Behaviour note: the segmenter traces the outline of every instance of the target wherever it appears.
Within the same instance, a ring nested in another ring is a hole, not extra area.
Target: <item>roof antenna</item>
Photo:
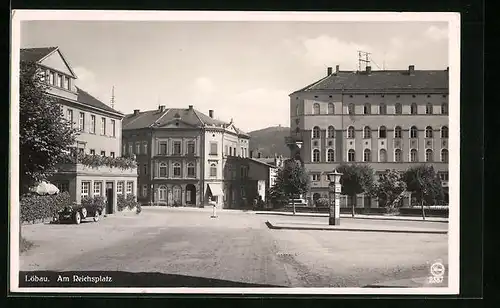
[[[114,86],[112,88],[111,103],[111,108],[113,108],[114,110],[115,101]]]

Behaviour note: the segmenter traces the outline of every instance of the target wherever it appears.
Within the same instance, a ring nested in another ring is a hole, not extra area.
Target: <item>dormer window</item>
[[[63,88],[64,84],[63,83],[63,76],[61,74],[57,74],[57,86],[61,88]]]

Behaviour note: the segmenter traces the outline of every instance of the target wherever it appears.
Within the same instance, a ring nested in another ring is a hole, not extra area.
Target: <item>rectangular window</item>
[[[63,81],[63,76],[59,74],[57,76],[57,86],[61,88],[65,87],[64,86]]]
[[[442,182],[443,181],[449,181],[449,176],[448,172],[441,172],[440,171],[439,176]]]
[[[105,154],[106,152],[105,151],[101,151],[101,156],[107,156]]]
[[[115,152],[110,152],[110,157],[115,158]]]
[[[55,83],[55,74],[54,72],[50,72],[49,75],[49,83],[50,85],[54,85]]]
[[[90,186],[90,182],[81,182],[81,195],[82,197],[87,196],[89,196]]]
[[[224,151],[224,155],[226,155],[227,157],[228,153],[228,147],[226,144]]]
[[[69,184],[68,182],[64,182],[62,183],[57,183],[56,185],[60,192],[69,192]]]
[[[128,183],[127,181],[126,194],[129,195],[133,194],[133,186],[134,182],[130,181]]]
[[[173,144],[173,154],[176,155],[181,155],[181,142],[179,141],[174,141]]]
[[[195,153],[195,143],[193,142],[188,142],[187,145],[187,154],[192,155],[196,154]]]
[[[106,135],[106,119],[107,118],[103,117],[101,119],[101,135]]]
[[[115,120],[112,119],[111,122],[111,133],[112,135],[110,136],[115,137],[116,137],[116,124]]]
[[[148,193],[148,186],[146,185],[142,185],[142,195],[143,197],[147,197]]]
[[[95,115],[91,115],[90,132],[90,133],[95,134],[96,126],[96,117]]]
[[[241,147],[240,150],[240,154],[243,158],[244,156],[243,151],[243,147]]]
[[[320,175],[318,174],[313,174],[311,175],[312,177],[312,181],[319,181],[320,179]]]
[[[71,79],[68,77],[66,77],[65,82],[65,87],[66,89],[71,91]]]
[[[79,125],[78,127],[80,131],[84,131],[85,129],[85,114],[84,112],[80,112],[79,115]]]
[[[102,190],[102,182],[94,182],[94,196],[101,196]]]
[[[69,122],[71,127],[73,127],[74,123],[73,115],[73,111],[72,109],[68,109],[67,112],[67,119]]]
[[[196,176],[195,171],[195,165],[193,163],[189,163],[187,167],[187,173],[188,177],[193,178]]]
[[[69,78],[65,76],[64,78],[64,82],[63,87],[65,89],[69,89],[69,85],[68,87],[69,82]]]
[[[148,154],[148,144],[147,142],[143,142],[143,148],[144,152],[142,153],[147,154]]]
[[[145,164],[144,163],[143,168],[144,175],[147,175],[148,173],[148,166],[149,165]]]
[[[165,142],[161,142],[160,145],[160,154],[166,155],[167,153],[167,143]]]
[[[217,142],[210,142],[210,150],[209,154],[212,155],[218,155],[218,146]]]
[[[180,177],[181,175],[181,164],[179,163],[174,163],[173,166],[173,176],[176,177]]]
[[[123,194],[124,184],[123,182],[117,182],[117,194]]]
[[[213,162],[210,166],[210,177],[216,177],[217,175],[217,165],[214,163]]]
[[[95,149],[90,149],[90,155],[95,155]]]
[[[140,153],[141,149],[141,144],[138,142],[136,142],[136,150],[135,154],[140,154],[141,152]]]
[[[128,154],[131,155],[133,154],[133,143],[129,142],[128,147]]]

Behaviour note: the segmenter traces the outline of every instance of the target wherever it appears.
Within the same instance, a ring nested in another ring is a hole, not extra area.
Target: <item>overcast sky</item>
[[[78,85],[106,103],[110,102],[112,86],[115,86],[115,108],[125,113],[131,113],[135,109],[154,109],[160,104],[170,107],[185,108],[190,105],[207,114],[209,109],[214,109],[216,118],[227,121],[233,118],[236,126],[248,131],[279,125],[289,126],[289,101],[288,94],[325,76],[327,66],[340,65],[341,70],[354,70],[357,66],[357,50],[372,52],[373,69],[378,69],[377,65],[386,69],[405,69],[412,64],[418,69],[445,69],[448,65],[448,32],[447,23],[409,22],[390,22],[384,23],[362,22],[184,22],[90,21],[23,21],[21,31],[21,44],[22,48],[58,46],[76,73]]]

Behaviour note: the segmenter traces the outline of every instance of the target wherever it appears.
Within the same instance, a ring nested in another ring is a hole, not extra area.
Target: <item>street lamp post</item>
[[[340,179],[343,174],[336,171],[338,170],[334,169],[333,172],[328,173],[330,182],[329,187],[329,225],[340,225],[340,196],[341,188]]]

